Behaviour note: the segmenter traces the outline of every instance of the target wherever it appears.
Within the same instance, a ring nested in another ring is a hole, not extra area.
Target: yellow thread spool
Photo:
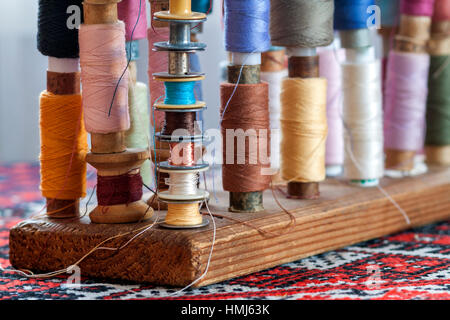
[[[199,210],[199,203],[168,203],[168,211],[164,222],[168,225],[177,226],[191,226],[198,225],[202,224],[202,216]]]
[[[282,178],[287,181],[306,182],[318,182],[325,179],[325,143],[327,135],[326,108],[326,87],[327,83],[326,79],[320,78],[286,78],[282,84],[281,102],[282,106],[280,119],[281,123],[282,136],[281,151],[281,168]]]

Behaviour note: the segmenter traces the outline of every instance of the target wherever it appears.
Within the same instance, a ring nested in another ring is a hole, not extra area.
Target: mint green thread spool
[[[128,93],[129,99],[130,129],[125,134],[125,143],[128,148],[142,148],[147,149],[149,148],[150,126],[148,91],[147,85],[138,81],[135,85],[130,85]],[[152,185],[153,179],[152,165],[149,159],[142,164],[140,172],[144,183],[148,186]]]

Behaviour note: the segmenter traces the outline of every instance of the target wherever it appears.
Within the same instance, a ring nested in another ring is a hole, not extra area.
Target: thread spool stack
[[[431,16],[433,12],[433,0],[402,0],[400,8],[401,15],[398,33],[395,37],[394,48],[389,55],[385,91],[385,104],[384,127],[386,162],[386,174],[393,176],[407,174],[420,173],[422,165],[415,162],[415,154],[422,150],[424,145],[425,116],[429,62],[429,56],[427,52],[427,45],[430,35]]]
[[[139,44],[139,40],[146,38],[147,29],[146,0],[122,0],[118,5],[118,16],[119,20],[124,21],[126,33],[125,32],[127,59],[129,60],[128,71],[130,76],[129,78],[128,99],[130,118],[130,129],[125,132],[125,143],[128,148],[136,148],[149,149],[149,135],[150,129],[149,125],[148,94],[148,89],[146,84],[138,81],[137,67],[136,62],[140,57]],[[140,170],[140,174],[143,180],[146,185],[151,185],[152,181],[152,172],[150,160],[146,160],[142,165]]]
[[[266,0],[260,1],[252,0],[248,1],[226,0],[224,4],[225,48],[230,53],[231,62],[228,68],[228,83],[221,83],[221,125],[223,144],[223,154],[222,177],[224,191],[229,191],[229,211],[236,212],[258,212],[264,210],[263,201],[263,191],[269,187],[271,172],[264,172],[270,168],[269,149],[269,138],[268,85],[261,82],[260,74],[261,70],[261,52],[267,51],[270,47],[269,24],[269,15],[270,1]]]
[[[426,116],[427,126],[425,146],[426,154],[426,159],[428,163],[442,165],[450,165],[450,96],[449,92],[450,80],[450,0],[435,0],[434,14],[432,19],[431,38],[429,42],[430,64],[429,79],[428,83],[429,91],[427,102],[427,111]]]
[[[370,12],[369,8],[376,3],[372,0],[362,0],[356,1],[336,0],[335,27],[339,31],[342,46],[345,50],[346,60],[342,65],[343,107],[344,139],[344,177],[352,183],[362,187],[376,186],[383,175],[384,168],[383,162],[382,98],[381,77],[381,62],[375,58],[375,49],[371,42],[371,36],[368,24],[370,17]]]
[[[156,140],[170,145],[170,156],[168,161],[160,162],[158,166],[160,172],[169,174],[166,184],[170,187],[167,191],[158,191],[159,200],[168,204],[168,211],[163,226],[169,228],[196,228],[206,226],[210,221],[203,218],[199,211],[199,204],[205,201],[209,196],[208,192],[197,189],[199,173],[208,169],[208,164],[196,162],[202,156],[197,153],[196,143],[200,142],[204,139],[196,124],[196,112],[205,108],[205,102],[195,100],[194,89],[195,81],[204,80],[204,75],[197,72],[191,72],[189,62],[189,54],[206,49],[204,43],[191,42],[191,24],[206,21],[206,15],[198,12],[191,12],[191,0],[170,0],[168,11],[162,11],[154,13],[154,20],[168,22],[170,30],[169,42],[158,42],[154,44],[156,50],[168,52],[168,72],[153,73],[153,79],[164,82],[165,90],[165,101],[157,101],[153,106],[158,110],[165,112],[165,121],[160,133],[156,133]]]
[[[134,222],[150,218],[154,212],[142,199],[142,179],[140,175],[140,166],[149,156],[148,150],[142,149],[127,149],[124,142],[124,133],[130,127],[128,108],[128,76],[125,43],[125,25],[118,19],[117,0],[85,0],[83,4],[84,10],[84,22],[80,29],[80,56],[83,90],[83,106],[85,114],[85,122],[87,130],[91,135],[91,151],[87,156],[86,160],[98,170],[97,189],[98,206],[90,214],[91,221],[95,223],[121,223]]]
[[[288,78],[284,80],[282,85],[281,102],[282,109],[281,118],[282,139],[281,146],[281,171],[283,179],[288,181],[288,193],[290,198],[311,199],[320,197],[319,182],[325,180],[325,145],[327,133],[326,112],[326,80],[319,77],[318,57],[316,48],[329,45],[333,40],[333,22],[334,2],[326,0],[313,1],[301,0],[284,1],[276,0],[272,2],[270,31],[273,45],[286,47],[288,58]]]
[[[280,115],[281,110],[280,101],[281,85],[282,79],[286,77],[288,73],[287,72],[285,54],[285,50],[283,47],[271,46],[270,50],[261,54],[261,80],[267,82],[269,85],[269,107],[270,119],[271,141],[271,168],[273,172],[272,180],[275,184],[282,181],[280,171],[280,142],[281,144]]]
[[[42,93],[40,99],[40,120],[41,152],[40,156],[41,168],[41,191],[46,200],[47,216],[54,218],[67,218],[79,216],[79,198],[85,196],[86,190],[86,168],[85,157],[87,150],[87,137],[82,121],[80,85],[78,34],[77,25],[67,25],[68,14],[67,9],[71,6],[81,7],[81,0],[39,0],[38,34],[38,50],[48,57],[47,84],[47,90]]]

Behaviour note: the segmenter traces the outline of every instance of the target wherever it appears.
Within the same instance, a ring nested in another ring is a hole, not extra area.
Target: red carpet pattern
[[[175,299],[362,299],[450,299],[450,221],[448,221],[381,238],[301,260],[218,284],[196,289],[188,289],[182,292],[172,289],[122,282],[109,283],[101,279],[86,278],[81,275],[81,284],[68,283],[70,274],[50,279],[27,279],[19,275],[8,272],[0,272],[0,299]],[[6,270],[10,268],[8,257],[8,243],[9,229],[24,217],[41,209],[44,203],[38,190],[39,170],[37,165],[17,164],[0,167],[0,263]],[[90,188],[93,184],[92,175],[90,182]]]

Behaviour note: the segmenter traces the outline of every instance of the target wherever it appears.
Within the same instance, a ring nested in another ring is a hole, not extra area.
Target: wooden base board
[[[381,185],[409,216],[412,223],[408,226],[402,214],[378,188],[365,189],[350,185],[341,180],[330,179],[320,184],[321,198],[316,200],[292,200],[284,198],[280,192],[276,192],[282,205],[293,213],[296,219],[295,226],[288,228],[291,218],[278,207],[269,190],[264,193],[265,212],[247,214],[227,212],[228,196],[225,192],[218,192],[219,204],[212,198],[209,204],[212,212],[245,221],[245,224],[224,218],[216,218],[216,240],[208,274],[195,286],[202,286],[255,272],[306,257],[414,227],[450,218],[450,168],[432,168],[429,173],[419,177],[396,180],[386,178],[382,179]],[[191,230],[170,230],[156,226],[131,242],[128,246],[119,251],[97,251],[80,264],[82,275],[112,279],[120,279],[164,285],[185,286],[197,279],[204,271],[210,252],[213,233],[213,222],[208,227]],[[15,268],[49,272],[69,266],[104,239],[150,223],[114,225],[91,224],[86,217],[80,221],[68,220],[26,220],[12,229],[10,235],[10,261]],[[132,235],[110,241],[109,246],[117,247],[127,242]],[[255,227],[280,235],[274,238],[259,232]],[[161,211],[160,219],[165,215]]]

